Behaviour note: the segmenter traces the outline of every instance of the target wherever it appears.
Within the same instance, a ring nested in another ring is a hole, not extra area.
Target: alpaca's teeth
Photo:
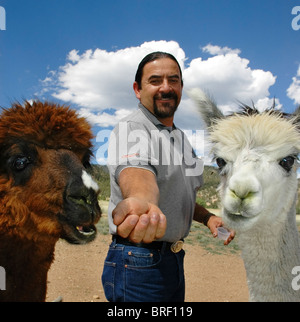
[[[76,228],[78,231],[80,233],[86,236],[89,236],[94,234],[95,233],[94,229],[89,229],[88,231],[84,231],[84,227],[82,226],[76,226]]]

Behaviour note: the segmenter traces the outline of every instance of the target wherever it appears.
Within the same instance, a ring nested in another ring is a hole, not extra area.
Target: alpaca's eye
[[[216,161],[217,164],[220,169],[224,168],[226,165],[227,164],[225,160],[221,158],[217,158]]]
[[[284,169],[289,172],[292,168],[294,164],[296,157],[294,156],[290,156],[283,158],[279,163],[279,165]]]
[[[14,162],[13,166],[15,170],[16,170],[20,171],[25,169],[30,162],[28,157],[18,157]]]

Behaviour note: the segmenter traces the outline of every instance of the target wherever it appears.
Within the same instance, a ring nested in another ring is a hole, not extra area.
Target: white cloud
[[[79,61],[80,60],[80,56],[78,54],[79,51],[74,49],[74,50],[71,51],[68,55],[68,60],[72,62],[73,63],[75,63]]]
[[[295,104],[300,104],[300,64],[296,76],[292,78],[293,81],[289,88],[287,89],[287,93],[288,97],[294,100]]]
[[[280,100],[275,98],[275,101],[272,99],[265,97],[267,98],[259,99],[256,104],[257,105],[255,105],[257,109],[261,112],[265,110],[270,108],[271,107],[275,104],[275,108],[279,110],[282,109],[282,104],[278,101]]]
[[[215,55],[224,55],[230,53],[238,54],[238,55],[242,52],[238,49],[232,49],[226,46],[224,47],[220,47],[215,45],[209,44],[202,48],[203,53],[204,52],[206,52],[214,56]]]
[[[185,70],[184,74],[185,84],[188,89],[196,87],[199,87],[209,92],[214,97],[218,104],[225,106],[230,105],[235,101],[239,101],[248,104],[252,101],[255,103],[259,100],[269,96],[269,88],[275,83],[276,79],[271,72],[260,70],[254,70],[249,67],[249,60],[242,58],[236,53],[225,50],[229,52],[226,55],[220,54],[209,58],[206,60],[199,58],[192,60],[189,67]]]
[[[248,59],[240,57],[241,50],[218,46],[208,45],[201,50],[213,56],[205,60],[200,57],[194,59],[186,66],[187,57],[184,51],[176,41],[153,41],[144,43],[140,46],[127,48],[110,52],[102,49],[88,50],[81,54],[75,49],[68,53],[66,64],[55,71],[50,71],[45,79],[41,83],[43,87],[41,91],[42,96],[47,93],[69,104],[78,106],[80,114],[86,116],[92,124],[104,127],[115,125],[122,117],[137,108],[137,101],[133,92],[132,86],[138,65],[142,58],[149,53],[155,51],[164,51],[172,53],[178,60],[183,70],[185,89],[199,87],[210,92],[221,107],[225,110],[237,108],[237,100],[247,104],[262,102],[268,99],[269,89],[276,81],[276,77],[269,71],[250,69]],[[193,103],[184,95],[182,101],[175,118],[176,125],[183,129],[199,129],[201,122]]]
[[[91,125],[99,125],[103,127],[108,127],[113,126],[122,119],[127,116],[131,113],[131,111],[127,109],[121,109],[117,110],[114,114],[110,114],[106,112],[92,112],[90,109],[86,108],[80,108],[78,112],[81,116],[86,118]]]
[[[139,47],[133,47],[111,52],[99,49],[93,50],[88,50],[79,56],[78,50],[72,50],[67,57],[67,64],[61,67],[58,73],[57,80],[59,85],[53,96],[64,101],[69,101],[75,104],[100,111],[110,108],[118,109],[123,108],[132,109],[136,108],[136,101],[133,94],[132,85],[137,67],[142,58],[150,52],[158,50],[170,52],[176,57],[183,67],[185,54],[176,42],[158,41],[160,42],[148,42],[143,44]]]

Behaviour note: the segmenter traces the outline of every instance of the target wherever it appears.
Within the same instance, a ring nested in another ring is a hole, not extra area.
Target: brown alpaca
[[[47,274],[54,257],[55,244],[59,238],[63,238],[72,243],[80,244],[92,241],[97,233],[94,225],[100,218],[101,212],[97,202],[98,186],[86,172],[91,154],[91,145],[92,133],[89,125],[83,118],[79,118],[74,111],[66,107],[48,103],[36,102],[32,104],[26,102],[24,107],[17,104],[4,111],[0,117],[0,267],[5,268],[6,278],[6,290],[0,290],[0,301],[45,301],[46,293]]]

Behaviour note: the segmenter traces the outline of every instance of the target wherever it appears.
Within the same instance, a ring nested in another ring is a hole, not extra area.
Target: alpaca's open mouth
[[[236,221],[239,221],[247,219],[247,218],[245,215],[244,217],[242,213],[231,213],[227,212],[226,215],[229,219]]]
[[[76,237],[73,240],[73,242],[78,243],[86,243],[93,240],[95,237],[97,233],[97,231],[96,227],[92,224],[88,225],[77,225],[74,227],[73,228],[73,234],[72,232],[73,237]]]
[[[259,214],[251,214],[243,212],[239,213],[233,213],[229,212],[224,209],[223,211],[223,215],[224,221],[229,227],[237,231],[243,231],[247,230],[253,226],[257,221],[259,217]]]
[[[96,229],[93,225],[88,227],[84,226],[76,226],[76,230],[81,234],[84,236],[89,237],[95,234],[96,233]]]
[[[91,241],[95,238],[97,234],[97,230],[94,224],[93,223],[87,224],[81,224],[83,223],[78,224],[67,222],[64,218],[62,221],[61,219],[62,227],[62,232],[61,237],[70,243],[75,244],[85,244]]]
[[[92,202],[84,202],[84,198],[82,197],[79,198],[80,202],[74,202],[73,198],[66,197],[66,201],[64,207],[64,214],[61,214],[59,219],[63,229],[62,237],[70,243],[77,244],[85,244],[95,239],[97,232],[95,225],[101,217],[101,210],[96,199]]]
[[[248,213],[244,211],[238,212],[233,213],[233,212],[224,211],[224,212],[226,215],[228,217],[234,220],[244,220],[251,219],[257,216],[257,214]]]

